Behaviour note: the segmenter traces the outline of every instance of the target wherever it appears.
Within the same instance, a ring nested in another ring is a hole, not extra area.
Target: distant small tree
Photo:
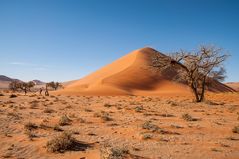
[[[31,91],[31,87],[32,88],[37,84],[35,82],[31,81],[27,83],[29,91]]]
[[[180,51],[175,53],[170,56],[166,56],[159,58],[157,57],[153,59],[153,66],[162,68],[160,69],[165,69],[171,67],[179,66],[179,69],[177,69],[177,74],[175,77],[177,80],[185,82],[192,90],[195,96],[196,102],[202,102],[204,99],[205,90],[207,85],[213,81],[223,81],[225,77],[225,70],[222,64],[227,59],[228,55],[223,53],[222,49],[212,46],[201,46],[197,51],[193,51],[189,52],[185,51]]]
[[[20,88],[20,81],[15,80],[9,83],[9,88],[10,90],[15,92],[16,91]]]
[[[21,82],[20,85],[20,89],[24,91],[25,95],[26,95],[28,88],[28,84],[25,82]]]
[[[53,82],[46,83],[45,94],[45,96],[49,96],[48,88],[50,87],[54,89],[54,90],[58,90],[56,89],[63,87],[61,83],[52,81]]]
[[[23,90],[25,94],[26,95],[28,91],[31,91],[31,87],[32,89],[35,85],[36,84],[32,81],[28,82],[21,82],[19,86],[21,90]]]
[[[62,87],[62,84],[61,83],[52,81],[52,82],[47,83],[47,87],[48,86],[54,89],[55,90],[56,90],[61,87]]]

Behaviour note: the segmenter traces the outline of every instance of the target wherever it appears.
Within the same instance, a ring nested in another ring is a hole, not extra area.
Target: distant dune
[[[110,64],[87,76],[79,80],[72,81],[72,82],[65,86],[65,89],[57,91],[57,93],[64,94],[94,95],[146,95],[175,94],[179,95],[186,94],[190,93],[190,88],[184,84],[176,82],[172,80],[176,74],[176,70],[172,68],[165,71],[161,73],[151,66],[152,57],[157,54],[163,57],[163,56],[167,56],[151,48],[141,48],[143,49],[136,50],[117,60]],[[216,92],[232,91],[232,89],[219,82],[214,82],[212,86],[209,89]]]
[[[21,80],[11,78],[3,75],[0,75],[0,89],[7,89],[9,85],[9,83],[13,81],[14,80],[18,80],[19,81]]]
[[[38,80],[31,80],[37,85],[44,85],[45,83],[45,82]]]

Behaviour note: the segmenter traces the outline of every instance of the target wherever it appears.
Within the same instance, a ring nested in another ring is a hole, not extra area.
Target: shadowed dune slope
[[[64,94],[94,95],[149,95],[172,94],[190,94],[190,89],[186,85],[175,82],[172,79],[176,73],[175,69],[169,69],[161,73],[151,66],[152,57],[156,54],[160,54],[162,56],[166,56],[151,48],[142,48],[134,51],[106,66],[91,74],[79,80],[74,81],[67,85],[64,90],[57,91],[57,93]],[[230,88],[220,83],[215,83],[215,86],[210,87],[210,90],[217,91],[230,91]]]

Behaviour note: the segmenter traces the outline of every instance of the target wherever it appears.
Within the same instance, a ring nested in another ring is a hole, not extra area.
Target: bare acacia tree
[[[52,82],[47,83],[47,87],[48,86],[54,89],[54,90],[58,90],[57,89],[62,87],[62,84],[61,83],[52,81]]]
[[[26,95],[29,90],[30,93],[31,89],[32,88],[35,86],[35,83],[32,81],[28,82],[20,82],[19,88],[24,91],[25,95]]]
[[[18,90],[20,87],[20,82],[16,80],[15,80],[10,83],[9,84],[9,89],[13,91],[13,92],[18,91]]]
[[[20,90],[24,91],[25,95],[26,95],[27,92],[32,90],[30,89],[33,88],[35,85],[36,84],[32,81],[28,82],[24,82],[15,80],[13,81],[9,84],[9,89],[13,91],[17,91]]]
[[[63,85],[61,83],[52,81],[53,82],[46,83],[45,92],[45,96],[49,96],[49,92],[48,89],[49,87],[55,89],[53,90],[57,90],[59,88],[63,88]]]
[[[223,81],[225,77],[225,70],[222,64],[227,59],[228,55],[224,53],[222,49],[212,46],[202,46],[196,51],[190,51],[192,52],[182,51],[182,50],[171,55],[167,57],[161,55],[161,57],[155,57],[152,62],[154,67],[160,67],[161,69],[165,69],[169,67],[173,67],[180,66],[176,69],[178,74],[174,77],[176,80],[185,82],[192,90],[195,96],[196,102],[201,102],[204,100],[204,96],[206,87],[210,83],[214,81]]]

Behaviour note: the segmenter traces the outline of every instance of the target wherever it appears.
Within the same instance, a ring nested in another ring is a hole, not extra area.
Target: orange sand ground
[[[10,93],[2,93],[5,95],[0,97],[0,137],[1,141],[0,154],[0,158],[68,158],[74,159],[84,157],[88,159],[95,159],[100,158],[101,153],[100,149],[105,142],[113,147],[126,147],[129,151],[128,158],[175,158],[179,159],[192,158],[196,159],[207,158],[225,158],[235,159],[239,158],[239,134],[232,132],[233,127],[239,125],[239,94],[235,93],[220,93],[216,94],[210,93],[206,96],[210,101],[202,103],[192,103],[192,95],[185,95],[145,96],[78,96],[52,95],[48,97],[32,94],[25,96],[18,93],[16,98],[9,98]],[[53,127],[58,123],[60,117],[65,114],[71,119],[71,124],[64,126],[60,126],[61,129],[74,132],[73,136],[79,141],[92,144],[92,147],[88,148],[84,151],[67,151],[64,153],[54,153],[46,151],[46,142],[58,134],[63,132],[54,131]],[[38,127],[31,132],[36,136],[30,140],[23,125],[29,122],[35,123]],[[155,131],[143,129],[141,125],[148,121],[160,128],[159,131]],[[187,121],[182,118],[183,113],[188,113],[198,121]],[[101,116],[103,112],[107,112],[111,120],[105,120]],[[50,113],[45,110],[52,110]]]

